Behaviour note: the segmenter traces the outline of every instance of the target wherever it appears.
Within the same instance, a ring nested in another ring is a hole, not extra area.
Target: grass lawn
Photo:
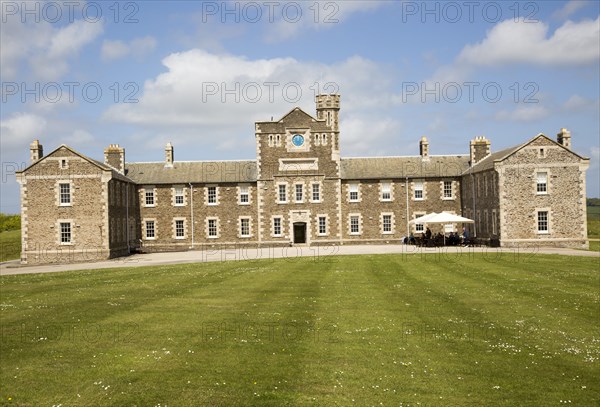
[[[11,231],[0,232],[0,261],[4,261],[16,259],[20,259],[21,243],[21,230],[13,230]]]
[[[1,277],[0,405],[131,405],[148,406],[215,405],[262,405],[525,406],[569,405],[590,406],[600,403],[600,338],[598,328],[598,308],[600,303],[598,259],[566,256],[516,256],[505,254],[495,258],[467,254],[440,256],[403,255],[349,256],[319,259],[307,258],[100,270]]]

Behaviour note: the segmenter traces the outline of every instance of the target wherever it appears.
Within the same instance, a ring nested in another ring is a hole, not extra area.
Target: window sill
[[[238,202],[238,205],[241,206],[249,206],[251,205],[250,202]]]
[[[548,231],[537,231],[537,234],[540,235],[548,235],[551,233]]]
[[[395,233],[392,231],[387,231],[382,232],[382,235],[392,235]]]
[[[183,204],[175,204],[172,206],[177,207],[184,207],[187,205]]]
[[[63,246],[73,246],[73,242],[61,242],[60,245]]]
[[[150,238],[152,237],[145,237],[144,240],[156,240],[156,238],[154,237]]]
[[[61,203],[60,205],[59,203],[59,207],[72,207],[73,205],[69,203],[70,204],[65,204]]]
[[[157,206],[155,205],[144,205],[144,207],[148,208],[152,208]]]
[[[456,199],[452,197],[451,197],[443,197],[442,200],[447,201],[452,201]]]
[[[216,203],[207,203],[207,206],[217,206],[220,204]]]
[[[175,237],[176,240],[184,240],[187,238],[184,236],[180,237]]]
[[[211,239],[217,239],[220,237],[218,236],[209,236],[206,238]]]

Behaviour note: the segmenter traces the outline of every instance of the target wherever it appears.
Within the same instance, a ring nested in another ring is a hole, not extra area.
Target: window
[[[217,238],[218,236],[218,230],[217,219],[208,219],[208,237],[211,238]]]
[[[312,187],[312,200],[315,202],[319,202],[320,200],[320,184],[313,184]]]
[[[175,220],[175,232],[176,238],[183,238],[185,237],[184,220]]]
[[[494,209],[492,212],[492,234],[495,235],[497,234],[496,229],[497,231],[497,223],[496,212]]]
[[[155,201],[154,190],[146,190],[145,193],[145,202],[146,206],[153,206],[155,205]]]
[[[67,161],[66,159],[61,159],[60,164],[60,168],[62,169],[66,169],[68,168]]]
[[[178,187],[177,189],[176,187],[174,191],[175,195],[175,205],[178,206],[183,206],[184,204],[184,190],[182,187]]]
[[[324,134],[322,136],[322,145],[327,145],[327,136],[328,135]]]
[[[67,206],[71,205],[71,199],[70,184],[68,183],[61,183],[59,184],[60,194],[60,205],[63,206]]]
[[[240,221],[240,235],[243,237],[249,237],[250,235],[250,219],[248,218],[241,218]]]
[[[302,202],[303,200],[303,185],[301,184],[296,184],[295,187],[295,198],[296,202]]]
[[[268,144],[271,148],[273,145],[273,135],[269,135],[268,142]]]
[[[276,236],[281,236],[282,234],[281,222],[281,218],[279,217],[275,217],[277,218],[273,218],[273,235]]]
[[[276,146],[280,146],[281,144],[281,137],[278,133],[276,136]]]
[[[355,215],[350,217],[350,233],[353,234],[359,234],[360,232],[359,216]]]
[[[546,152],[544,148],[539,148],[538,157],[541,158],[545,158],[546,156]]]
[[[287,189],[285,184],[280,184],[278,187],[278,199],[280,203],[286,203],[287,201]]]
[[[423,198],[423,182],[415,182],[414,185],[414,199],[417,200],[422,200]]]
[[[538,233],[548,233],[549,231],[548,216],[548,211],[538,211],[537,216],[537,225]]]
[[[153,221],[146,221],[146,225],[145,223],[146,229],[146,239],[154,239],[155,237],[155,222]]]
[[[426,229],[424,229],[424,224],[415,224],[415,232],[422,232]],[[414,219],[422,216],[425,215],[425,212],[417,212],[413,214]]]
[[[70,244],[72,239],[71,232],[71,223],[69,222],[61,222],[60,225],[60,243],[63,244]]]
[[[391,184],[389,183],[382,183],[381,186],[381,200],[384,201],[391,201]]]
[[[208,198],[207,198],[209,206],[210,205],[216,205],[217,203],[217,187],[215,186],[209,186],[207,190],[208,194]]]
[[[444,199],[451,199],[452,197],[452,181],[444,181],[443,184],[443,195]]]
[[[537,194],[546,194],[547,192],[547,182],[548,176],[547,172],[538,172],[537,175]]]
[[[327,218],[324,216],[319,216],[318,219],[318,234],[321,235],[326,235],[327,233]]]
[[[382,216],[383,232],[386,233],[391,233],[392,231],[392,215],[387,214]]]
[[[320,145],[320,136],[321,135],[317,134],[315,136],[315,144],[316,146]]]
[[[249,204],[249,187],[247,186],[241,186],[240,189],[240,193],[239,200],[240,204]]]
[[[357,184],[350,184],[349,187],[349,200],[352,202],[357,202],[359,199],[359,185]]]

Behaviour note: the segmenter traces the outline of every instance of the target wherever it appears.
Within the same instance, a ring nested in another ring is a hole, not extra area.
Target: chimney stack
[[[43,147],[39,142],[39,140],[34,140],[30,145],[30,158],[31,164],[35,163],[43,157]]]
[[[561,130],[557,135],[557,142],[566,148],[570,150],[571,148],[571,136],[570,131],[569,131],[565,128],[561,128]]]
[[[104,151],[104,163],[112,167],[120,173],[123,174],[125,173],[125,150],[117,144],[110,144]]]
[[[174,150],[173,146],[170,141],[166,144],[165,151],[165,167],[173,167],[174,161]]]
[[[471,139],[470,146],[470,155],[471,165],[474,165],[482,160],[491,154],[491,150],[490,141],[483,136],[479,136],[472,140]]]
[[[429,143],[426,137],[427,136],[423,136],[420,141],[419,144],[419,148],[420,154],[423,159],[429,159]]]

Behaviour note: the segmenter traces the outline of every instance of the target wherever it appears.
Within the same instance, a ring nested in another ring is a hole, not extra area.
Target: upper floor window
[[[416,200],[420,200],[424,199],[423,188],[424,188],[423,183],[424,182],[415,182],[414,185],[414,199]]]
[[[72,240],[71,231],[71,223],[69,222],[61,222],[60,225],[60,243],[63,244],[70,244]]]
[[[278,187],[278,201],[281,203],[286,203],[287,201],[287,189],[285,184],[280,184]]]
[[[207,190],[207,201],[209,205],[213,205],[217,204],[217,187],[215,186],[209,186]]]
[[[247,186],[241,186],[240,189],[240,193],[239,200],[240,204],[248,204],[249,202],[249,187]]]
[[[320,200],[320,184],[312,184],[312,201],[317,202],[321,201]]]
[[[452,181],[444,181],[443,184],[443,197],[446,199],[451,199],[453,195],[452,186]]]
[[[537,184],[536,191],[537,189],[537,194],[545,194],[547,193],[547,189],[548,173],[546,172],[538,172],[537,175]]]
[[[71,204],[71,195],[70,184],[68,183],[60,183],[59,185],[60,201],[60,205],[63,206],[70,206]]]
[[[154,206],[155,204],[155,199],[154,190],[146,190],[145,193],[145,205],[148,206]]]
[[[174,189],[175,197],[175,205],[178,206],[183,206],[184,204],[184,190],[182,187],[178,187]]]
[[[303,185],[301,184],[296,184],[295,187],[295,198],[296,202],[302,202],[303,200]]]
[[[359,185],[357,184],[350,184],[349,187],[349,199],[351,202],[355,202],[359,200]]]
[[[545,148],[539,148],[538,153],[538,157],[541,158],[545,158],[546,156],[546,152]]]
[[[62,169],[66,169],[68,168],[68,164],[66,159],[61,159],[60,162],[60,168]]]
[[[391,201],[391,183],[386,182],[381,184],[381,200],[384,201]]]

